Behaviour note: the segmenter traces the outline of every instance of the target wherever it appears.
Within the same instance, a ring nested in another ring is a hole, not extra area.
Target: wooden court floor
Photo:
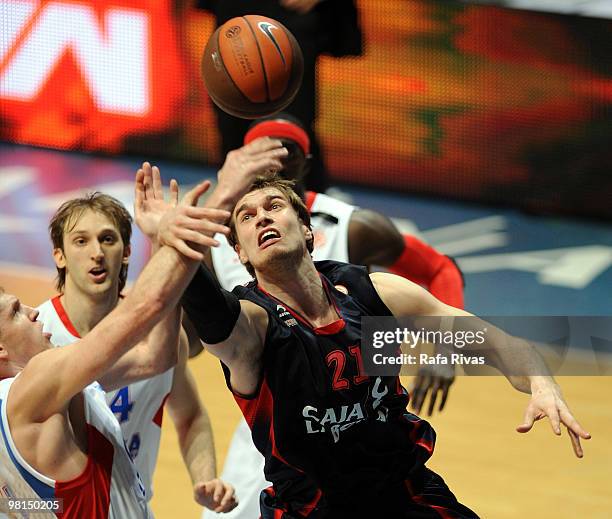
[[[558,380],[575,415],[594,438],[584,443],[585,457],[581,460],[574,458],[568,436],[555,437],[547,423],[541,422],[528,434],[520,435],[513,430],[520,423],[528,397],[513,390],[502,377],[459,377],[452,389],[445,412],[430,419],[438,432],[436,450],[429,466],[441,474],[460,500],[485,518],[501,519],[532,518],[572,519],[576,518],[607,519],[612,515],[612,377],[562,377]],[[181,459],[172,422],[167,417],[163,423],[162,443],[154,483],[155,492],[152,507],[158,519],[197,519],[202,511],[193,501],[190,481]],[[211,417],[215,436],[218,467],[222,467],[224,456],[239,415],[239,410],[225,387],[219,363],[210,355],[204,354],[189,363],[199,387],[201,397]],[[17,295],[27,304],[36,305],[54,293],[49,272],[26,269],[8,269],[0,265],[0,286]]]

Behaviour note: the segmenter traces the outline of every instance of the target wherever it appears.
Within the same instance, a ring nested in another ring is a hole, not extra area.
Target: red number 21
[[[334,371],[332,385],[332,390],[344,390],[350,387],[349,381],[342,376],[347,362],[345,351],[340,350],[334,350],[326,356],[327,365],[331,368],[333,363]],[[356,359],[358,375],[353,377],[353,384],[358,385],[368,380],[368,376],[364,374],[363,362],[359,345],[353,345],[348,348],[349,353]]]

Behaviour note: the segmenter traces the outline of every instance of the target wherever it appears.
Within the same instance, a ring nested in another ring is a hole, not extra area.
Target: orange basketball
[[[281,24],[273,19],[256,15],[247,15],[229,20],[215,31],[208,41],[202,60],[202,71],[205,84],[211,99],[223,110],[232,115],[247,119],[254,119],[272,114],[285,108],[294,98],[301,84],[303,73],[303,59],[301,50],[294,36]]]

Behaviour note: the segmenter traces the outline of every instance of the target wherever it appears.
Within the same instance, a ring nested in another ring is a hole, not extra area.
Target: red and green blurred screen
[[[438,1],[366,0],[358,2],[366,40],[364,57],[345,59],[322,58],[319,68],[320,115],[317,126],[334,180],[392,189],[516,205],[536,211],[612,217],[612,21]],[[199,59],[214,22],[206,12],[181,9],[178,3],[162,0],[77,2],[8,0],[0,5],[3,33],[0,43],[0,140],[64,149],[212,162],[220,161],[214,114],[200,76]]]

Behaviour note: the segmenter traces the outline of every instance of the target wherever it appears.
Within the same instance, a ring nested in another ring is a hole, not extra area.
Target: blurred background
[[[403,231],[418,235],[458,261],[466,276],[466,310],[483,315],[612,315],[612,1],[525,1],[358,0],[356,4],[365,39],[363,56],[340,59],[322,55],[318,63],[318,116],[316,128],[335,192],[361,206],[387,213]],[[46,227],[51,214],[66,199],[94,189],[110,193],[132,207],[133,174],[143,159],[158,162],[166,179],[175,176],[184,187],[215,174],[222,157],[215,115],[200,75],[201,53],[216,24],[211,14],[182,1],[159,0],[57,1],[3,0],[0,9],[0,284],[32,305],[52,295],[54,273]],[[585,460],[574,460],[567,439],[555,439],[545,423],[524,438],[514,432],[527,398],[512,391],[501,378],[458,378],[444,413],[432,419],[440,437],[433,464],[463,501],[485,517],[609,517],[612,501],[609,490],[612,462],[612,421],[610,373],[604,370],[562,381],[567,398],[594,439],[585,445]],[[199,517],[171,424],[166,419],[155,486],[154,509],[158,518]],[[239,414],[214,360],[205,354],[192,362],[201,394],[212,416],[220,468]],[[148,258],[148,246],[136,232],[129,277],[136,276]],[[591,360],[610,351],[581,351]]]

